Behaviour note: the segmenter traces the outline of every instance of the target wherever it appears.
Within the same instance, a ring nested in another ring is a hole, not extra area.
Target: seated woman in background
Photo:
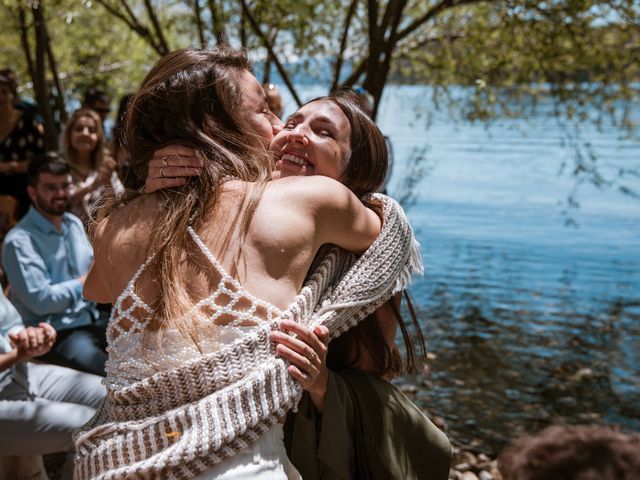
[[[104,136],[100,116],[92,110],[86,109],[81,109],[74,112],[64,129],[63,136],[63,145],[65,158],[71,166],[72,170],[73,185],[70,193],[70,211],[79,217],[86,226],[91,218],[91,211],[93,205],[107,189],[111,189],[116,196],[123,192],[123,188],[116,171],[116,162],[104,144]]]
[[[23,216],[27,211],[31,202],[27,194],[27,188],[26,173],[28,164],[31,158],[38,154],[44,153],[44,132],[42,124],[33,109],[20,107],[18,103],[17,82],[17,75],[11,69],[1,69],[0,74],[0,193],[14,197],[18,201],[19,211],[19,217]]]
[[[73,452],[72,432],[91,418],[100,404],[106,393],[100,377],[58,366],[28,363],[33,358],[47,353],[56,341],[56,330],[45,322],[36,327],[25,327],[19,314],[0,289],[0,430],[3,440],[0,444],[0,456],[27,456],[48,454],[58,452]],[[63,480],[72,478],[73,455],[69,454],[61,476]]]

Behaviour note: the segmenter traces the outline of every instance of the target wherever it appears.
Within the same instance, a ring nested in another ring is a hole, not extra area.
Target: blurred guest
[[[69,165],[54,152],[32,160],[27,173],[28,183],[28,193],[33,203],[25,217],[6,236],[2,251],[2,261],[10,286],[11,299],[26,325],[31,326],[47,323],[55,328],[58,338],[50,353],[41,358],[45,361],[104,376],[104,365],[107,357],[105,340],[106,318],[100,314],[95,304],[84,300],[82,291],[86,275],[93,259],[93,252],[81,221],[75,216],[65,212],[69,202],[69,192],[71,178]]]
[[[58,452],[70,452],[61,475],[62,479],[71,479],[73,454],[72,432],[91,419],[106,393],[99,377],[56,366],[31,363],[27,361],[48,352],[56,341],[56,330],[46,322],[35,326],[25,327],[18,313],[0,289],[0,430],[5,441],[0,442],[0,456],[20,456],[48,454]]]
[[[109,143],[112,138],[112,134],[111,123],[108,117],[111,111],[111,97],[103,90],[93,87],[86,90],[83,102],[81,108],[92,110],[98,113],[100,117],[101,125],[105,139],[105,143]]]
[[[279,118],[283,118],[282,117],[284,110],[282,97],[278,87],[272,83],[266,83],[262,85],[262,86],[265,93],[268,107],[271,112]]]
[[[116,171],[116,162],[106,147],[101,123],[98,114],[92,110],[81,109],[74,112],[65,127],[63,134],[63,145],[65,158],[71,167],[72,171],[72,184],[70,190],[70,211],[79,217],[86,226],[90,221],[92,207],[108,187],[116,194],[122,193],[123,188]]]
[[[111,103],[111,99],[107,93],[102,90],[95,88],[90,88],[85,92],[85,96],[82,105],[82,109],[89,109],[98,113],[100,117],[102,126],[104,127],[104,123],[108,116],[111,110],[110,103]]]
[[[521,437],[503,451],[498,460],[499,469],[505,480],[638,480],[640,476],[640,434],[625,434],[608,427],[593,425],[591,426],[552,426],[535,435]]]
[[[18,201],[19,209],[19,216],[24,215],[29,207],[29,198],[26,193],[26,172],[29,161],[36,155],[44,152],[44,145],[43,126],[33,109],[20,108],[17,90],[17,76],[11,69],[1,69],[0,74],[0,193],[14,197]]]

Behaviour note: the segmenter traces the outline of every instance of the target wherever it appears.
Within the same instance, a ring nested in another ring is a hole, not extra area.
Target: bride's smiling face
[[[334,102],[327,100],[317,100],[305,105],[287,119],[281,131],[275,135],[271,144],[271,150],[274,154],[276,165],[282,176],[321,175],[342,181],[343,173],[350,154],[350,147],[351,127],[348,119],[341,109]]]

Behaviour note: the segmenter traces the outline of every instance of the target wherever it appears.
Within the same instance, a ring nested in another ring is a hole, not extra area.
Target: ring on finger
[[[168,165],[168,158],[167,156],[163,156],[161,160],[162,160],[163,167],[167,167]]]
[[[315,352],[313,351],[312,351],[307,355],[305,356],[310,363],[312,366],[317,357]]]
[[[165,178],[164,171],[164,169],[167,167],[165,166],[164,166],[160,168],[160,176],[161,178]]]

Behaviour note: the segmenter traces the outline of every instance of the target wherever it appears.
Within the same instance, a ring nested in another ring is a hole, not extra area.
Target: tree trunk
[[[269,51],[265,61],[262,84],[270,83],[271,65],[273,61],[273,55]],[[275,42],[276,38],[278,32],[276,28],[271,28],[268,37],[272,46]]]
[[[240,39],[242,48],[247,48],[247,36],[246,19],[246,15],[244,11],[245,10],[242,10],[240,22]]]
[[[341,40],[340,48],[334,64],[332,85],[330,91],[334,91],[337,89],[342,67],[344,60],[344,53],[346,49],[348,37],[348,34],[355,11],[357,6],[358,0],[352,0],[349,6],[345,19]]]
[[[34,20],[35,35],[36,41],[35,64],[33,81],[35,94],[38,105],[38,109],[44,120],[45,140],[45,150],[58,150],[58,136],[56,131],[56,127],[49,102],[49,93],[46,78],[46,71],[47,39],[43,3],[42,1],[36,6],[32,6],[31,9]]]
[[[56,130],[56,136],[58,136],[61,130],[60,127],[66,124],[68,118],[66,108],[64,97],[64,90],[59,76],[57,64],[53,51],[46,23],[43,23],[43,28],[46,41],[47,56],[49,65],[53,79],[53,81],[56,91],[54,98],[56,108],[59,114],[59,123],[57,124],[58,128]]]
[[[200,0],[192,0],[195,18],[198,34],[198,36],[201,48],[206,48],[206,40],[204,34],[203,24],[202,19],[200,3]]]
[[[30,78],[33,80],[35,76],[35,72],[33,60],[31,52],[31,46],[29,42],[28,33],[28,28],[26,18],[26,13],[24,8],[21,4],[19,7],[19,16],[21,36],[21,44],[24,52]]]
[[[226,29],[224,28],[222,16],[221,12],[219,10],[215,0],[209,0],[208,3],[211,16],[212,24],[212,30],[216,38],[217,44],[222,44],[227,43]]]
[[[273,47],[268,38],[262,31],[259,25],[251,13],[246,3],[246,0],[240,0],[241,2],[242,8],[248,22],[254,32],[261,40],[263,44],[271,56],[275,65],[283,80],[293,97],[298,107],[302,106],[302,103],[291,81],[287,72],[282,65],[273,49]]]

